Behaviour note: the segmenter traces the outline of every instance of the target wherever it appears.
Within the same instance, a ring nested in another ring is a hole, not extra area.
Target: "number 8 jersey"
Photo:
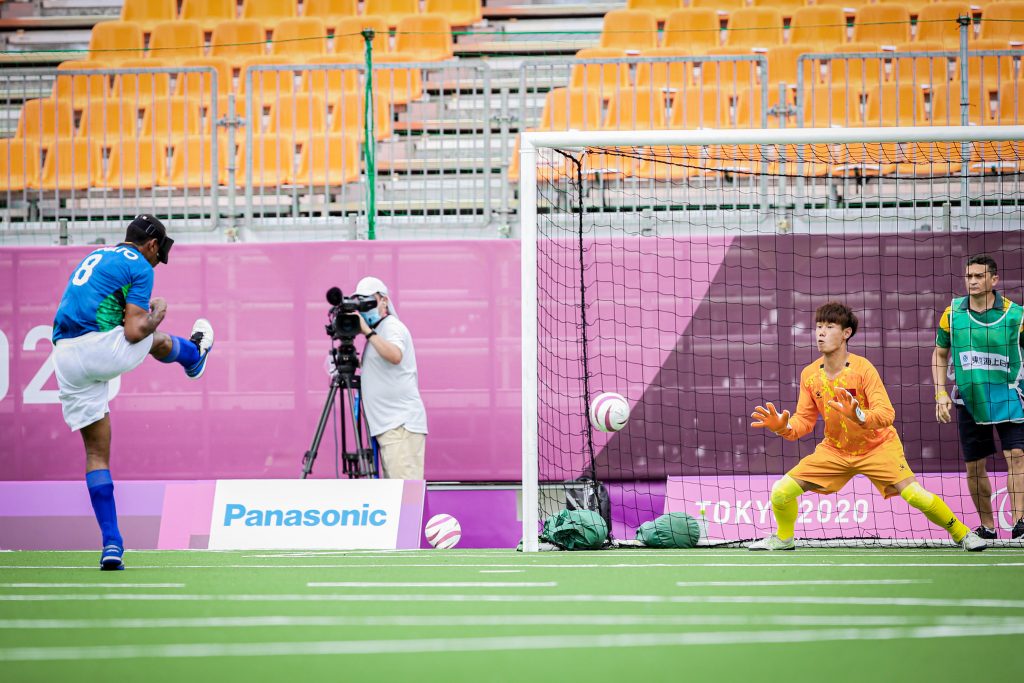
[[[52,341],[75,338],[94,331],[106,332],[123,324],[126,304],[130,303],[148,311],[154,279],[154,268],[132,244],[97,249],[82,260],[71,275],[61,300],[54,320]]]

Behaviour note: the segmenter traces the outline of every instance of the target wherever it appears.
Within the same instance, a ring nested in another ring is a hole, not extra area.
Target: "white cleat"
[[[973,531],[967,534],[959,543],[959,546],[966,551],[982,551],[986,549],[988,544]]]
[[[200,358],[198,362],[191,367],[186,369],[187,376],[191,379],[199,379],[205,372],[208,355],[213,346],[214,340],[214,334],[212,326],[208,320],[201,318],[196,320],[192,330],[190,340],[197,345],[200,353]]]
[[[781,540],[777,535],[773,534],[761,540],[752,543],[748,545],[748,550],[753,551],[766,551],[789,550],[795,550],[796,546],[793,538],[786,540]]]

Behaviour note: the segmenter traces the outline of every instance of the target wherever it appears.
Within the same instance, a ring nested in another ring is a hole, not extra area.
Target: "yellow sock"
[[[771,491],[771,500],[773,511],[777,524],[777,535],[780,540],[787,540],[793,538],[798,511],[797,497],[804,492],[799,484],[786,474],[774,484]]]
[[[947,530],[954,541],[958,543],[970,532],[969,528],[961,522],[952,512],[948,505],[938,496],[927,491],[919,483],[914,482],[901,492],[901,496],[913,507],[922,511],[926,518],[935,524]]]

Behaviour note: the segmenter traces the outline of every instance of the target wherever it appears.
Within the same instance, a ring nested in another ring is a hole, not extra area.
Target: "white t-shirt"
[[[368,341],[362,357],[361,390],[364,408],[371,436],[376,436],[403,425],[410,432],[428,434],[425,408],[419,393],[417,367],[412,338],[408,329],[396,316],[388,315],[374,329],[383,339],[397,346],[403,352],[400,364],[394,364],[381,357],[372,344]]]

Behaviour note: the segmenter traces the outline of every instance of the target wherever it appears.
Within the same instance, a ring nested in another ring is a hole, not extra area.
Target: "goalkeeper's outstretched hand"
[[[765,406],[757,406],[751,416],[755,421],[751,423],[751,427],[763,428],[767,428],[776,434],[781,435],[789,431],[789,425],[790,413],[788,410],[778,413],[774,405],[770,402]]]
[[[835,391],[837,400],[830,401],[826,404],[834,409],[845,417],[859,424],[864,424],[866,417],[859,405],[859,401],[845,388],[839,388]]]

